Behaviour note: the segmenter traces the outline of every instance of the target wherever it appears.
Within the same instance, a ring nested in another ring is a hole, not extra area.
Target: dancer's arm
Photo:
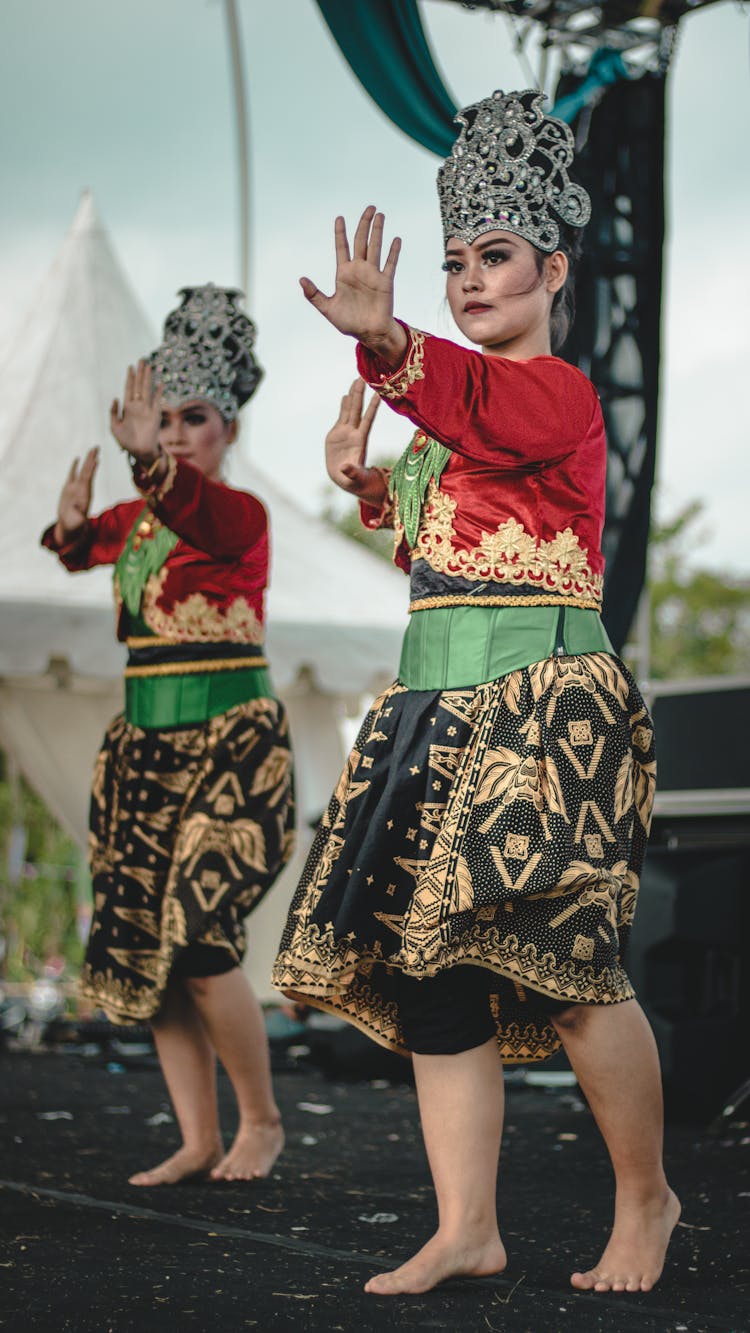
[[[162,481],[150,476],[136,465],[133,479],[160,520],[188,544],[218,560],[237,560],[266,534],[268,526],[267,513],[261,501],[253,495],[207,478],[196,468],[184,460],[168,456]]]
[[[264,506],[255,496],[209,479],[189,463],[161,453],[158,442],[163,406],[161,385],[153,386],[151,368],[142,361],[128,370],[122,404],[116,399],[111,408],[111,429],[120,446],[130,455],[135,482],[160,520],[187,543],[219,560],[237,560],[266,534],[267,516]]]
[[[358,367],[363,378],[386,400],[391,408],[452,450],[500,468],[534,470],[567,457],[581,443],[600,414],[598,398],[591,382],[576,368],[552,356],[520,361],[480,353],[406,327],[407,347],[400,364],[395,369],[361,343],[357,350]]]
[[[41,544],[56,554],[69,571],[74,572],[85,570],[98,565],[114,563],[119,557],[138,510],[142,505],[135,501],[112,507],[95,516],[89,516],[95,474],[98,463],[98,449],[91,449],[81,462],[74,460],[62,489],[58,505],[58,518],[42,535]]]
[[[442,339],[430,337],[395,320],[393,313],[394,278],[401,242],[395,238],[381,270],[384,217],[369,206],[360,217],[350,254],[344,219],[335,219],[336,281],[333,296],[325,296],[309,278],[300,279],[305,296],[336,329],[358,340],[359,373],[388,401],[390,406],[447,447],[500,468],[534,470],[567,457],[586,436],[599,410],[596,392],[583,374],[554,357],[542,357],[524,361],[481,355]]]

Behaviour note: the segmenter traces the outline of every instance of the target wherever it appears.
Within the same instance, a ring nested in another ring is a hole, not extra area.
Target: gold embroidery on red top
[[[164,455],[167,465],[164,477],[160,482],[155,482],[150,469],[144,473],[142,481],[137,484],[139,489],[147,498],[151,504],[160,502],[172,488],[174,484],[177,470],[177,462],[174,455]],[[152,468],[156,467],[155,463]]]
[[[588,551],[580,545],[578,537],[569,527],[549,540],[533,537],[515,518],[508,518],[492,532],[483,531],[480,543],[473,548],[458,547],[453,520],[457,505],[455,499],[441,491],[431,482],[423,512],[417,542],[411,553],[412,560],[423,559],[437,572],[461,577],[471,581],[490,581],[518,586],[527,585],[538,588],[540,592],[560,594],[576,599],[585,598],[597,605],[601,602],[603,577],[593,572],[588,562]]]
[[[174,642],[206,642],[215,641],[259,644],[263,643],[263,627],[254,610],[244,597],[238,597],[225,609],[211,602],[201,593],[193,593],[167,611],[157,604],[163,590],[168,571],[165,565],[157,575],[148,579],[144,589],[141,607],[141,614],[146,624],[154,633]]]
[[[394,400],[404,396],[412,384],[424,378],[423,364],[424,360],[424,343],[426,334],[418,330],[407,328],[408,346],[404,362],[398,370],[380,380],[371,382],[371,386],[384,398]]]

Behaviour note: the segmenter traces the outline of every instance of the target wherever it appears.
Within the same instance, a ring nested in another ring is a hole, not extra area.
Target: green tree
[[[62,958],[71,969],[78,967],[82,956],[82,947],[77,926],[78,888],[83,872],[81,856],[75,845],[59,826],[42,800],[23,779],[13,776],[6,756],[0,753],[0,933],[5,945],[4,974],[9,980],[20,980],[39,974],[44,963],[53,957]],[[18,847],[18,838],[25,839],[25,847]]]
[[[389,528],[377,529],[373,530],[365,527],[360,520],[359,505],[354,497],[343,492],[333,485],[329,485],[325,491],[321,516],[343,535],[358,542],[374,553],[390,563],[393,557],[393,530]],[[394,465],[395,459],[378,459],[378,466],[389,468]]]
[[[750,579],[710,570],[695,563],[695,548],[700,545],[699,522],[704,509],[703,502],[697,500],[685,506],[672,520],[654,525],[651,536],[649,590],[650,603],[651,675],[656,679],[732,674],[750,674]]]
[[[389,528],[373,530],[365,527],[360,521],[358,504],[350,497],[346,497],[350,500],[345,510],[339,510],[332,501],[327,502],[322,512],[322,517],[334,526],[338,532],[364,546],[388,562],[392,560],[393,546],[393,530]]]

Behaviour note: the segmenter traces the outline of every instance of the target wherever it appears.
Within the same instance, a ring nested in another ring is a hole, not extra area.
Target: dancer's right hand
[[[338,419],[326,436],[325,445],[326,465],[329,477],[342,489],[375,506],[382,503],[387,489],[382,470],[365,464],[368,438],[380,400],[375,394],[363,414],[365,382],[358,377],[342,400]]]
[[[407,345],[407,336],[403,327],[393,316],[394,279],[401,243],[399,238],[394,238],[381,269],[384,222],[384,215],[375,211],[375,206],[368,206],[360,217],[350,250],[344,217],[339,216],[335,223],[336,276],[334,293],[328,297],[307,277],[300,278],[300,283],[306,299],[340,332],[355,337],[383,359],[389,365],[396,367],[403,358]]]
[[[99,448],[92,448],[88,452],[79,467],[79,458],[75,459],[62,489],[58,505],[58,513],[54,536],[58,545],[65,545],[75,538],[84,526],[87,520],[92,497],[93,482],[98,463],[99,455]]]

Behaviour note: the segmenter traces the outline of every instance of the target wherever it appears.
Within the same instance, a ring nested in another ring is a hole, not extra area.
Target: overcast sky
[[[0,148],[3,184],[0,211],[0,340],[8,340],[57,251],[85,185],[90,187],[126,273],[156,330],[184,284],[238,282],[235,148],[223,6],[216,0],[1,0]],[[437,159],[398,131],[370,101],[336,48],[313,0],[239,0],[250,101],[253,166],[252,276],[248,307],[259,328],[258,353],[267,376],[245,418],[244,443],[257,463],[308,508],[318,510],[323,493],[322,440],[354,371],[352,344],[336,335],[304,301],[296,282],[304,272],[329,291],[332,277],[332,217],[340,210],[354,220],[364,203],[375,202],[404,242],[397,283],[397,314],[421,327],[451,337],[442,291],[440,226],[434,184]],[[750,280],[743,239],[750,213],[750,176],[746,169],[750,104],[747,15],[730,3],[718,3],[684,19],[669,83],[667,166],[668,207],[658,511],[666,517],[695,497],[707,503],[700,560],[750,574],[747,467]],[[433,0],[420,6],[436,59],[455,101],[461,106],[492,91],[529,85],[504,17]],[[394,453],[404,445],[409,430],[382,407],[376,426],[375,451]],[[71,455],[92,442],[71,440]]]

